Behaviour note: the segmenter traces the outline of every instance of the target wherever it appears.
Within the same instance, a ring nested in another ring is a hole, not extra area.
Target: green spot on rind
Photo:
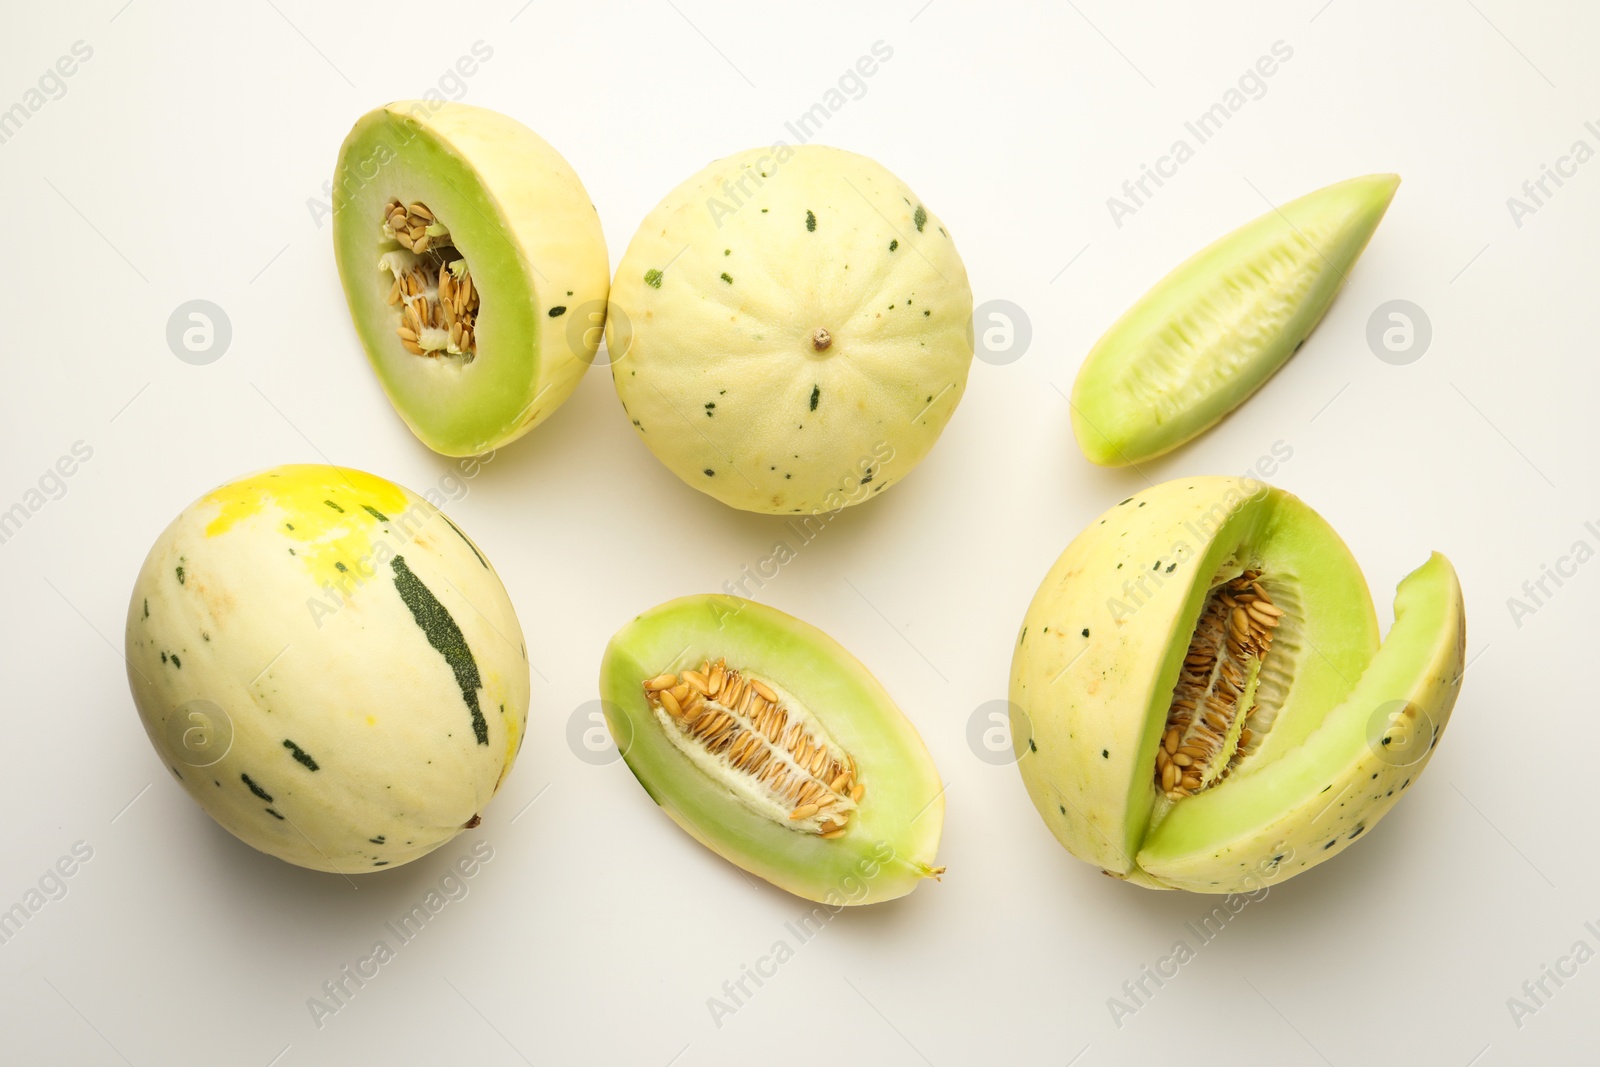
[[[816,230],[817,219],[813,211],[809,210],[806,213],[806,227],[809,233]]]
[[[915,209],[913,217],[913,221],[918,232],[922,232],[927,220],[927,215],[925,209],[919,204]]]
[[[282,743],[284,747],[290,751],[295,760],[314,772],[319,770],[319,765],[312,757],[291,740],[285,739]]]
[[[657,289],[661,288],[662,276],[662,271],[653,268],[646,271],[644,278],[645,283],[650,286]]]
[[[479,705],[477,689],[483,684],[477,665],[461,631],[447,610],[409,568],[401,555],[391,559],[395,587],[431,646],[443,656],[453,672],[464,701],[470,710],[474,735],[478,745],[488,745],[487,723]]]

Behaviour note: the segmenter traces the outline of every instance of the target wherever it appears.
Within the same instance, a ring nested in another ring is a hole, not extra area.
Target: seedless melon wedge
[[[520,123],[490,110],[450,102],[400,101],[371,111],[358,121],[341,148],[335,179],[334,243],[341,279],[358,334],[390,402],[420,440],[436,451],[453,456],[480,454],[516,439],[547,417],[571,394],[596,352],[609,288],[609,261],[596,211],[575,172],[556,150]]]
[[[702,844],[739,866],[798,896],[836,906],[870,903],[902,896],[944,869],[934,866],[943,820],[943,786],[917,730],[863,665],[823,632],[774,609],[732,596],[704,595],[669,601],[635,618],[612,638],[603,660],[600,685],[608,725],[632,772],[671,819]]]
[[[1072,426],[1081,449],[1090,460],[1104,466],[1128,465],[1158,456],[1200,435],[1250,396],[1297,351],[1325,313],[1383,217],[1401,179],[1395,174],[1377,174],[1337,183],[1276,208],[1215,242],[1168,274],[1104,334],[1081,365],[1072,393]]]

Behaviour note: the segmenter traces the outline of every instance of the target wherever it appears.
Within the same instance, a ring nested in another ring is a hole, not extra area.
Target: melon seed
[[[381,226],[384,239],[396,242],[410,257],[384,255],[379,265],[395,274],[387,299],[389,306],[401,308],[396,330],[402,346],[413,354],[433,358],[448,355],[470,362],[475,356],[475,330],[480,301],[463,258],[452,243],[448,229],[420,201],[405,205],[395,198],[386,205]]]
[[[1249,753],[1257,732],[1239,720],[1242,713],[1247,723],[1254,708],[1240,706],[1252,669],[1258,674],[1269,652],[1275,628],[1281,624],[1285,611],[1271,602],[1256,570],[1248,570],[1214,590],[1203,608],[1181,667],[1154,765],[1155,785],[1173,801],[1197,793],[1228,776]]]

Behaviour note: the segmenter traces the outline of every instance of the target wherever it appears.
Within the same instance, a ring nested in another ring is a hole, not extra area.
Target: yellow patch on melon
[[[352,573],[366,577],[374,551],[372,532],[381,522],[367,507],[395,520],[409,505],[405,491],[391,482],[359,470],[313,465],[284,465],[223,486],[208,495],[203,502],[219,509],[204,529],[208,538],[224,535],[242,521],[260,517],[270,508],[275,509],[275,531],[295,544],[295,554],[319,586],[325,582],[337,583],[342,575]],[[359,565],[369,560],[367,569]]]

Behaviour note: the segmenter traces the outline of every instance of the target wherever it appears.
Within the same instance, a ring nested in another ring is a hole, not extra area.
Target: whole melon
[[[502,583],[476,544],[428,500],[372,474],[332,466],[291,464],[252,474],[212,491],[186,508],[157,539],[139,573],[129,606],[125,641],[129,682],[143,725],[160,758],[190,795],[223,827],[252,847],[303,867],[355,875],[418,859],[473,824],[510,769],[523,739],[529,695],[529,669],[520,627]]]
[[[973,353],[972,298],[964,266],[944,225],[903,182],[873,160],[831,147],[778,145],[718,160],[674,189],[645,219],[626,251],[612,284],[606,331],[616,389],[635,431],[661,462],[689,485],[741,510],[778,514],[826,512],[865,502],[900,480],[926,456],[953,413],[964,391]]]

